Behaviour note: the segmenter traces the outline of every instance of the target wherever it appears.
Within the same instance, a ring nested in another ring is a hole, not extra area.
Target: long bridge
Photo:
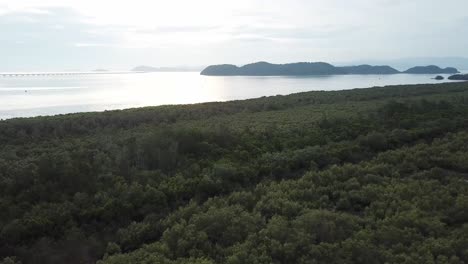
[[[112,74],[126,74],[139,73],[143,73],[141,72],[0,72],[0,77],[23,77],[44,76],[66,76],[87,75],[93,75]]]

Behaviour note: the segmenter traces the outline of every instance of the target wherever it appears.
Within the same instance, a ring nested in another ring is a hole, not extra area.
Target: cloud
[[[218,26],[196,26],[188,25],[186,26],[157,26],[153,28],[148,29],[136,28],[133,32],[142,33],[154,34],[165,33],[181,33],[194,32],[198,32],[215,31],[220,29],[220,27]]]
[[[106,47],[113,46],[107,43],[74,43],[74,46],[77,47]]]
[[[376,57],[382,58],[437,55],[446,56],[468,56],[466,49],[468,42],[468,17],[465,10],[468,6],[467,0],[448,0],[444,2],[433,0],[328,0],[244,0],[230,1],[208,0],[191,1],[181,0],[122,0],[118,1],[104,0],[28,0],[14,1],[0,0],[0,40],[2,61],[0,67],[31,64],[43,65],[47,63],[58,65],[64,62],[98,63],[104,65],[113,61],[131,66],[144,63],[162,65],[191,64],[195,65],[222,62],[242,63],[254,60],[290,61],[307,59],[316,60],[349,60]]]
[[[41,9],[11,12],[0,16],[0,25],[2,32],[0,39],[4,42],[17,41],[19,40],[32,45],[40,45],[64,46],[74,42],[90,42],[94,41],[107,42],[117,41],[118,37],[117,34],[106,34],[107,30],[102,30],[95,26],[83,22],[85,17],[81,15],[72,9],[60,8],[52,8],[47,10]],[[88,33],[93,30],[102,34],[94,34]]]

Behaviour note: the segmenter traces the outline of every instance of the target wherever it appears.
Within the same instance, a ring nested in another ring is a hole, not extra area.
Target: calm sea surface
[[[405,74],[389,75],[350,75],[299,77],[214,77],[200,76],[198,72],[168,73],[101,74],[65,76],[0,77],[0,119],[5,119],[17,117],[27,117],[93,111],[97,111],[169,104],[181,104],[242,99],[317,90],[339,90],[401,84],[411,84],[434,83],[439,82],[432,79],[435,75],[409,75]]]

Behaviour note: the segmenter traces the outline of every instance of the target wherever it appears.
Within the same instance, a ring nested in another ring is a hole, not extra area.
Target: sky
[[[380,60],[414,57],[468,57],[468,0],[242,0],[112,0],[0,0],[0,71],[90,70],[100,68],[119,70],[127,70],[138,65],[167,66],[202,66],[221,63],[242,64],[258,61],[281,63],[304,61],[346,62]]]

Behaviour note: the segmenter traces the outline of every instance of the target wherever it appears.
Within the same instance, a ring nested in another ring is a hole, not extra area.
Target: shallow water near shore
[[[99,111],[171,104],[187,104],[205,102],[235,100],[318,90],[341,90],[389,85],[439,83],[444,81],[434,80],[435,75],[398,74],[394,75],[342,75],[295,77],[288,76],[262,77],[233,76],[229,77],[218,77],[200,76],[198,72],[166,72],[162,73],[104,74],[60,76],[17,76],[0,78],[0,119],[5,119],[19,117],[28,117],[94,111]]]

